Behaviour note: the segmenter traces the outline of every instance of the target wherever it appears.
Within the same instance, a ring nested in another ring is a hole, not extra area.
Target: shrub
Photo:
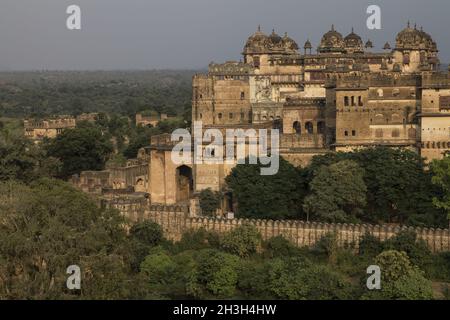
[[[271,258],[276,257],[286,257],[295,255],[299,253],[298,248],[289,241],[283,237],[284,236],[279,235],[268,240],[264,243],[265,255]]]
[[[221,242],[222,248],[229,253],[237,255],[241,257],[247,257],[252,254],[257,252],[257,250],[261,243],[261,236],[255,227],[248,225],[242,225],[226,234],[223,238]]]
[[[383,251],[383,244],[379,239],[368,233],[366,233],[361,239],[359,243],[359,255],[375,256],[379,254]]]
[[[130,230],[130,236],[135,239],[146,245],[151,246],[155,246],[160,244],[163,240],[163,232],[161,226],[156,223],[149,221],[143,221],[145,222],[138,223],[132,226]]]
[[[220,192],[213,192],[210,188],[203,190],[199,193],[199,197],[200,207],[202,211],[202,215],[207,216],[214,216],[216,211],[216,210],[220,208],[221,200],[221,196]]]

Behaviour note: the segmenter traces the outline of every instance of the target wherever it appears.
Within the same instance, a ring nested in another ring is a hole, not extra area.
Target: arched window
[[[348,131],[345,131],[344,134],[346,136],[348,136]]]
[[[378,97],[383,97],[384,95],[384,93],[383,88],[382,90],[381,88],[377,90]]]
[[[384,124],[384,115],[382,114],[376,114],[375,116],[374,123],[377,125]]]
[[[259,68],[260,66],[260,57],[258,56],[254,56],[253,59],[253,64],[255,68]]]
[[[325,122],[321,121],[320,120],[317,124],[317,130],[319,134],[324,134],[325,132]]]
[[[383,136],[383,130],[381,129],[376,129],[375,134],[376,138],[382,138]]]
[[[344,106],[349,106],[349,98],[350,97],[346,96],[344,98]]]
[[[353,95],[351,98],[351,106],[355,106],[355,98]]]
[[[403,58],[403,62],[404,64],[408,64],[410,63],[410,59],[409,54],[404,54]]]
[[[362,98],[360,95],[358,98],[358,106],[363,106],[363,103]]]
[[[400,131],[397,129],[393,129],[392,132],[392,137],[395,138],[399,137],[400,135]]]
[[[300,122],[296,121],[293,124],[293,128],[296,134],[301,134],[301,126]]]
[[[415,128],[411,128],[409,129],[408,130],[408,135],[409,139],[416,139],[416,130]]]
[[[354,130],[352,130],[352,136],[356,136],[356,131]]]
[[[395,113],[394,114],[393,113],[391,117],[392,119],[392,123],[400,123],[401,119],[400,121],[401,118],[399,114]]]
[[[311,122],[306,122],[305,127],[306,132],[309,134],[313,134],[313,123]]]
[[[218,115],[218,119],[222,119],[222,113],[219,113]]]

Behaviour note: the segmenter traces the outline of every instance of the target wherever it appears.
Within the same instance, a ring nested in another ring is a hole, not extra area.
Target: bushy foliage
[[[208,189],[203,190],[199,193],[199,197],[200,207],[202,211],[202,215],[207,216],[214,216],[216,210],[220,208],[221,200],[221,196],[220,192],[215,192],[208,188]]]
[[[221,245],[224,250],[232,254],[237,255],[241,257],[247,257],[256,252],[258,248],[261,244],[261,236],[258,232],[255,227],[248,225],[243,225],[236,228],[225,235],[221,241]]]
[[[60,299],[73,298],[114,299],[138,297],[138,294],[143,294],[131,273],[127,236],[123,226],[125,221],[117,211],[101,209],[86,195],[74,189],[70,185],[57,180],[44,179],[35,181],[28,186],[12,182],[0,184],[0,233],[2,237],[0,244],[0,260],[3,264],[0,268],[0,298],[9,299]],[[83,280],[83,291],[75,293],[66,291],[67,267],[74,264],[80,266]]]
[[[425,278],[423,271],[422,271],[411,263],[406,253],[393,250],[389,250],[382,253],[375,258],[374,264],[379,266],[381,270],[381,290],[377,290],[366,293],[362,298],[369,299],[388,299],[390,300],[397,299],[420,300],[433,299],[433,292],[431,282]]]
[[[301,204],[303,196],[301,190],[305,190],[299,170],[297,169],[280,156],[279,169],[278,174],[262,176],[260,171],[261,165],[249,164],[249,159],[246,159],[246,164],[236,166],[226,178],[227,185],[233,190],[233,196],[237,199],[238,205],[237,217],[278,219],[299,217],[301,210]]]
[[[305,212],[310,213],[314,219],[329,222],[358,222],[366,203],[366,195],[367,189],[363,179],[364,175],[364,171],[356,162],[349,160],[343,160],[328,166],[322,166],[314,173],[314,177],[310,184],[311,194],[305,198],[303,207]]]
[[[89,170],[100,170],[104,169],[105,164],[113,150],[111,142],[106,138],[98,127],[86,124],[86,125],[72,129],[66,129],[54,139],[48,141],[45,147],[49,156],[59,159],[62,163],[62,167],[60,177],[67,178],[74,174],[78,174],[82,171]]]

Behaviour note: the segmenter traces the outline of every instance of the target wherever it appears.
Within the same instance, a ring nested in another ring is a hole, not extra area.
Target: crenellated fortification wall
[[[196,230],[201,228],[218,233],[224,233],[244,224],[255,226],[265,240],[281,235],[299,247],[312,246],[326,234],[335,232],[337,236],[339,245],[344,246],[353,244],[357,248],[361,237],[368,233],[383,241],[390,238],[402,230],[410,230],[415,231],[419,238],[423,239],[433,252],[450,251],[450,229],[416,228],[412,228],[387,225],[345,224],[334,224],[299,221],[280,221],[249,219],[234,219],[195,217],[190,216],[188,206],[173,206],[151,205],[143,201],[109,202],[110,206],[118,209],[133,222],[151,220],[161,225],[165,235],[168,239],[176,241],[180,240],[183,233],[189,230]]]

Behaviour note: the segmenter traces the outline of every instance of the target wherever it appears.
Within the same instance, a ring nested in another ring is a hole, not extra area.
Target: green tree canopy
[[[61,177],[66,178],[85,170],[102,170],[112,151],[112,144],[103,134],[99,128],[93,125],[86,124],[85,126],[65,130],[54,139],[50,140],[46,146],[48,155],[59,159],[62,163]]]
[[[380,267],[381,271],[381,290],[376,290],[366,293],[362,298],[369,299],[385,299],[418,300],[433,299],[433,292],[431,282],[424,277],[424,273],[417,267],[411,263],[406,253],[393,250],[383,252],[375,258],[374,264]]]
[[[221,196],[220,192],[214,192],[209,188],[204,190],[203,190],[199,193],[199,197],[200,207],[202,211],[202,215],[207,216],[214,216],[216,210],[220,208],[221,202]]]
[[[299,216],[301,211],[301,204],[303,195],[301,191],[306,189],[303,182],[298,169],[297,169],[280,156],[279,170],[277,174],[269,176],[262,176],[260,171],[261,165],[250,164],[247,158],[246,164],[238,165],[234,168],[226,179],[227,184],[232,191],[235,198],[238,204],[237,217],[265,218],[272,219],[294,218]]]
[[[431,170],[433,174],[432,183],[440,188],[442,194],[433,197],[433,202],[435,206],[439,208],[444,210],[447,214],[447,219],[450,219],[450,155],[448,155],[441,160],[434,160],[431,164]]]
[[[366,195],[367,189],[363,179],[364,175],[364,171],[356,162],[349,160],[343,160],[328,166],[322,166],[315,172],[314,177],[310,184],[311,191],[312,193],[305,198],[304,207],[305,212],[310,213],[312,217],[322,221],[333,222],[356,222],[366,204]]]
[[[258,246],[259,248],[261,244],[261,236],[255,227],[248,225],[242,225],[225,234],[221,242],[222,248],[226,251],[233,254],[237,255],[241,257],[246,257],[257,252]]]
[[[43,179],[34,182],[29,186],[12,182],[0,184],[0,233],[2,237],[0,244],[0,298],[17,299],[43,299],[84,298],[107,299],[136,297],[139,285],[130,274],[127,238],[123,226],[125,222],[117,211],[100,209],[88,196],[74,189],[66,183],[58,180]],[[71,265],[80,265],[82,276],[82,291],[75,294],[66,290],[66,268]]]
[[[326,155],[314,157],[310,165],[303,170],[308,182],[313,180],[316,172],[324,165],[328,166],[342,160],[352,160],[357,162],[364,171],[364,181],[367,188],[367,204],[364,211],[364,221],[373,223],[390,222],[402,223],[420,226],[442,226],[446,223],[441,212],[433,206],[432,199],[438,190],[431,182],[431,174],[425,170],[424,162],[417,153],[406,149],[382,147],[375,147],[362,149],[348,153],[330,153]]]

